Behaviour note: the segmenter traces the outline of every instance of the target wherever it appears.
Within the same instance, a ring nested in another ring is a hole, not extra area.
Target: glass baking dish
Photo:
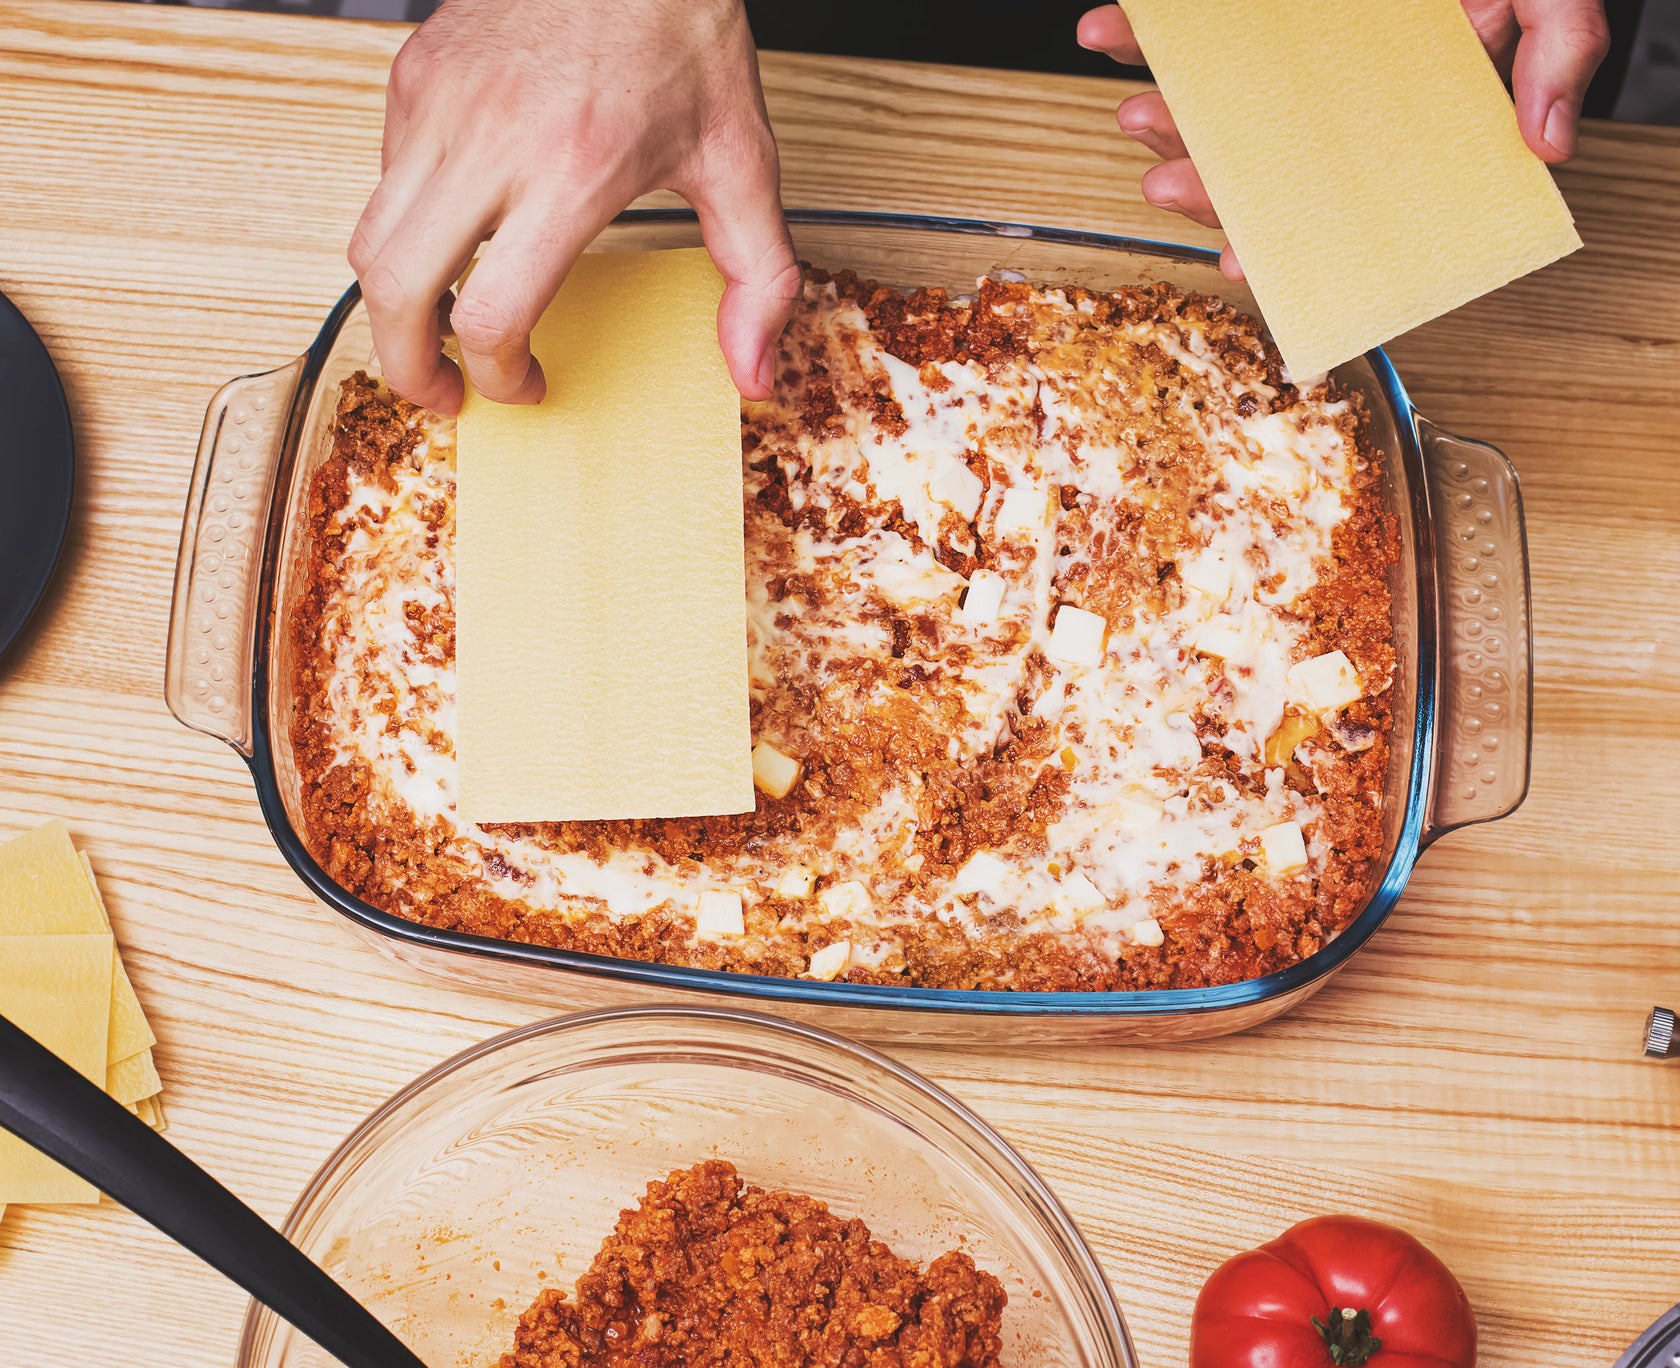
[[[1187,1040],[1238,1031],[1280,1014],[1313,993],[1363,946],[1394,907],[1423,848],[1454,827],[1503,817],[1522,802],[1528,783],[1531,677],[1526,548],[1517,475],[1499,450],[1436,429],[1417,412],[1380,349],[1337,369],[1336,379],[1367,402],[1372,440],[1385,456],[1387,500],[1401,530],[1402,552],[1391,582],[1398,662],[1382,853],[1360,914],[1316,954],[1281,972],[1245,982],[1202,989],[1096,993],[973,992],[773,978],[612,959],[436,929],[383,912],[338,886],[312,858],[301,836],[299,780],[290,747],[289,642],[284,627],[301,586],[309,481],[331,449],[336,389],[349,374],[372,365],[371,337],[354,287],[330,313],[310,351],[283,367],[229,382],[209,406],[185,513],[169,640],[165,695],[179,721],[233,745],[251,768],[260,805],[278,848],[306,885],[374,944],[405,963],[502,994],[571,1007],[731,997],[876,1039]],[[1109,289],[1164,280],[1258,312],[1246,288],[1223,279],[1211,251],[1112,236],[1021,225],[908,216],[795,210],[788,217],[796,249],[803,260],[901,286],[941,286],[964,293],[983,275],[1009,271],[1034,282]],[[605,231],[592,250],[635,251],[700,244],[695,216],[682,210],[627,211]]]

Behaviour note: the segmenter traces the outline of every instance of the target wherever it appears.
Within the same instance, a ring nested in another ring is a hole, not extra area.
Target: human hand
[[[1581,104],[1592,76],[1609,49],[1609,31],[1602,0],[1462,0],[1467,14],[1502,75],[1512,79],[1519,127],[1526,143],[1544,162],[1561,163],[1574,153]],[[1157,207],[1175,211],[1208,228],[1220,227],[1218,217],[1159,91],[1150,91],[1126,99],[1116,111],[1121,128],[1162,160],[1142,177],[1144,200]],[[1080,46],[1103,52],[1122,64],[1143,65],[1145,60],[1119,4],[1105,4],[1084,14],[1076,33]],[[1242,279],[1241,269],[1227,244],[1220,257],[1221,270],[1231,279]]]
[[[756,56],[741,0],[449,0],[407,40],[393,64],[387,93],[382,179],[361,216],[347,254],[363,292],[382,369],[393,389],[413,402],[446,414],[457,413],[464,394],[462,375],[440,350],[444,326],[451,327],[476,390],[497,402],[535,403],[545,394],[545,377],[529,349],[530,333],[584,247],[636,196],[656,188],[672,189],[695,207],[704,241],[727,284],[717,318],[720,344],[736,386],[749,399],[769,396],[775,346],[800,280],[779,202],[779,165],[758,79]],[[449,290],[491,233],[490,242],[457,299]]]

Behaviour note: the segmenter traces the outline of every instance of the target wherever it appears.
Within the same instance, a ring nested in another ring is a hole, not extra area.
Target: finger
[[[382,144],[382,167],[388,167],[396,160],[410,125],[410,113],[435,81],[428,52],[432,45],[428,42],[433,26],[429,20],[408,37],[393,59],[387,82]]]
[[[1199,175],[1188,158],[1179,158],[1161,163],[1147,171],[1141,181],[1144,199],[1153,206],[1182,214],[1197,223],[1210,228],[1218,228],[1220,224]]]
[[[1104,53],[1122,65],[1144,65],[1144,59],[1129,22],[1118,4],[1105,4],[1084,14],[1079,21],[1076,30],[1076,38],[1081,47]]]
[[[1228,279],[1234,281],[1241,281],[1246,278],[1242,268],[1231,246],[1227,243],[1222,249],[1219,260],[1219,266],[1222,274]]]
[[[384,172],[359,219],[347,250],[348,263],[360,278],[380,254],[395,228],[407,217],[431,186],[444,158],[444,147],[427,140],[424,147],[417,141]]]
[[[1519,127],[1528,146],[1546,162],[1562,162],[1575,151],[1581,105],[1590,80],[1609,50],[1610,35],[1601,0],[1516,0],[1513,7],[1522,31],[1513,65],[1513,83]]]
[[[406,105],[399,103],[394,94],[388,90],[384,115],[381,149],[381,162],[382,174],[388,170],[398,157],[409,122]]]
[[[726,283],[718,314],[718,340],[735,385],[745,399],[768,399],[773,387],[775,348],[801,286],[801,276],[780,205],[776,156],[766,130],[765,142],[729,173],[712,169],[706,179],[688,193],[697,214],[704,242]]]
[[[527,197],[509,212],[461,289],[450,317],[466,370],[476,391],[495,402],[523,404],[540,403],[546,391],[546,378],[530,347],[530,335],[583,250],[603,229],[630,195],[614,196],[602,190],[574,206],[546,197]]]
[[[370,264],[359,274],[375,346],[385,378],[396,391],[409,401],[445,414],[457,413],[464,392],[460,372],[442,353],[438,301],[463,271],[499,212],[497,200],[466,178],[474,171],[445,169],[421,194],[404,219],[396,225]]]
[[[1463,9],[1503,80],[1509,80],[1512,62],[1521,31],[1512,8],[1511,0],[1463,0]]]
[[[1152,90],[1130,97],[1119,106],[1116,114],[1121,129],[1164,160],[1185,159],[1189,155],[1161,93]]]

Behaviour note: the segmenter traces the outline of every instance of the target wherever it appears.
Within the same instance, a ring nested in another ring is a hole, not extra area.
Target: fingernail
[[[766,348],[760,359],[757,371],[757,377],[760,388],[767,396],[773,389],[773,376],[775,361],[775,353],[773,348]]]
[[[1574,155],[1576,136],[1575,121],[1565,100],[1559,99],[1552,104],[1548,112],[1543,131],[1543,139],[1565,157]]]

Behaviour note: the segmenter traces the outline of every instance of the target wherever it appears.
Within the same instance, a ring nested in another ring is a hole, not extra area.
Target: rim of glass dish
[[[1122,1311],[1099,1261],[1076,1223],[1051,1188],[1019,1152],[970,1107],[910,1067],[873,1048],[818,1027],[735,1008],[677,1005],[651,1005],[568,1014],[510,1029],[450,1056],[405,1085],[356,1125],[314,1173],[293,1204],[279,1230],[290,1241],[320,1195],[336,1180],[343,1165],[366,1140],[412,1103],[468,1066],[528,1041],[553,1036],[573,1036],[627,1022],[706,1022],[744,1031],[750,1043],[755,1034],[813,1045],[865,1066],[916,1095],[987,1164],[1039,1222],[1091,1300],[1090,1308],[1119,1350],[1124,1368],[1137,1368],[1136,1355]],[[238,1364],[248,1366],[262,1317],[279,1317],[254,1300],[249,1303],[242,1324]]]
[[[264,553],[251,681],[251,749],[246,758],[270,835],[294,872],[317,897],[356,924],[387,939],[484,960],[536,966],[662,990],[698,993],[751,1002],[995,1016],[1192,1017],[1254,1005],[1302,991],[1337,971],[1366,944],[1398,902],[1421,852],[1437,832],[1426,830],[1435,741],[1437,650],[1434,540],[1426,488],[1414,492],[1412,503],[1420,609],[1417,626],[1417,692],[1406,804],[1391,860],[1357,917],[1318,951],[1281,971],[1236,983],[1201,988],[1062,992],[952,989],[791,979],[602,956],[436,928],[387,913],[342,887],[318,864],[289,819],[279,788],[268,721],[269,669],[285,483],[298,445],[309,398],[345,321],[361,300],[353,283],[330,312],[306,356],[293,401]],[[1212,249],[1097,232],[999,221],[863,211],[788,209],[788,224],[911,230],[1063,243],[1216,266],[1220,254]],[[1417,410],[1386,353],[1379,347],[1364,355],[1393,411],[1401,459],[1423,482],[1423,464]],[[611,226],[697,224],[692,209],[624,210]]]

